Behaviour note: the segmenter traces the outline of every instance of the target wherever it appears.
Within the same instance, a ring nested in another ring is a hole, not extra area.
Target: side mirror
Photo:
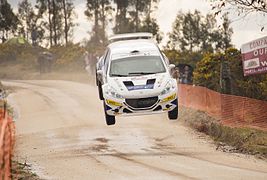
[[[169,70],[171,70],[176,67],[174,64],[170,64],[169,66]]]

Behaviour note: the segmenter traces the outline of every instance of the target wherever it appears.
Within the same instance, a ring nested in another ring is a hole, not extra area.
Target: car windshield
[[[134,76],[150,74],[161,73],[166,72],[166,70],[160,56],[132,56],[134,57],[130,57],[114,60],[111,61],[110,72],[110,76],[120,76],[118,77],[125,76]]]

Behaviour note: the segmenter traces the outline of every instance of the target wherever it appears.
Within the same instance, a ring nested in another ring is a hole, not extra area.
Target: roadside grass
[[[25,162],[26,163],[21,163],[16,161],[12,161],[11,175],[11,179],[22,180],[40,180],[40,179],[36,174],[31,171],[31,166],[29,165]]]
[[[249,128],[235,128],[226,126],[221,124],[215,119],[207,115],[206,113],[192,109],[182,107],[180,110],[180,119],[187,125],[194,129],[211,137],[214,141],[217,146],[217,149],[225,152],[236,153],[241,153],[254,155],[259,158],[267,160],[267,132],[255,129]]]

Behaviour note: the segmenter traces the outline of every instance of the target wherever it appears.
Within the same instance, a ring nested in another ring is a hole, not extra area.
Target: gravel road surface
[[[35,172],[43,179],[81,180],[86,179],[167,179],[231,179],[235,180],[242,179],[267,179],[267,162],[259,160],[253,157],[239,154],[233,154],[216,151],[216,148],[209,139],[198,135],[178,121],[168,121],[167,114],[132,117],[118,117],[116,126],[106,126],[105,122],[102,102],[98,98],[97,89],[94,85],[63,81],[39,81],[3,81],[4,85],[13,87],[15,91],[9,97],[9,101],[15,108],[17,115],[16,122],[16,141],[15,156],[21,162],[25,161],[30,164]]]

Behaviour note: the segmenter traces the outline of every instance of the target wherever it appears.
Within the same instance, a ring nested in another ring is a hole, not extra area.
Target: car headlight
[[[170,91],[175,89],[175,84],[171,81],[169,81],[166,85],[164,89],[163,90],[160,95],[164,95],[170,92]]]
[[[117,93],[115,89],[110,86],[108,86],[105,92],[105,94],[108,94],[106,95],[111,96],[115,98],[121,99],[125,98],[123,96]]]

